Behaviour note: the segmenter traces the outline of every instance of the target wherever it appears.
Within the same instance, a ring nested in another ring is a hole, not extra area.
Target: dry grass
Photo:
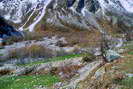
[[[43,33],[45,37],[50,37],[54,36],[63,37],[66,39],[67,43],[67,44],[64,45],[68,46],[72,46],[77,45],[81,47],[83,47],[94,46],[94,47],[99,45],[101,38],[101,33],[95,29],[93,28],[92,27],[92,31],[87,30],[83,30],[69,29],[68,30],[64,29],[49,28],[51,27],[44,29],[42,33]]]
[[[67,80],[72,78],[72,77],[79,72],[77,71],[83,67],[83,65],[64,65],[66,66],[53,67],[48,69],[46,68],[40,70],[35,72],[32,72],[26,75],[45,75],[50,74],[58,76],[63,80],[66,80],[67,78]]]
[[[123,23],[118,22],[117,24],[111,24],[113,23],[106,20],[102,19],[98,21],[98,22],[102,28],[103,28],[113,37],[117,37],[115,38],[119,37],[117,38],[123,38],[123,34],[127,34],[125,36],[126,40],[131,41],[129,40],[133,40],[133,32],[132,34],[131,29],[133,29],[133,27],[129,27],[127,26]]]
[[[23,40],[25,41],[28,40],[41,40],[44,36],[45,35],[41,32],[25,32],[25,35]]]
[[[54,55],[52,50],[49,49],[44,47],[45,46],[40,45],[36,45],[34,44],[32,45],[27,47],[19,48],[13,49],[15,50],[10,50],[8,57],[9,59],[16,58],[24,58],[28,57],[35,58],[50,57],[52,57]]]
[[[72,77],[79,72],[77,71],[83,67],[83,65],[68,65],[70,66],[66,66],[56,67],[51,69],[50,73],[54,75],[61,76],[59,77],[63,80],[66,80],[67,78],[67,80],[72,78]],[[61,73],[63,74],[60,74]]]
[[[4,70],[0,70],[0,76],[4,75],[11,74],[13,71],[6,69]]]

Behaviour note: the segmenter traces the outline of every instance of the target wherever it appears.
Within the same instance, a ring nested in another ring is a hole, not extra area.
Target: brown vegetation
[[[0,70],[0,76],[9,74],[13,73],[13,70],[3,69],[5,70]]]
[[[41,33],[45,34],[44,35],[44,36],[49,37],[56,36],[60,37],[64,37],[68,43],[64,45],[68,46],[72,46],[77,45],[82,47],[86,47],[90,46],[94,47],[99,45],[101,38],[101,33],[97,30],[93,28],[90,29],[92,30],[85,30],[69,29],[61,29],[61,28],[59,29],[55,27],[56,28],[52,27],[46,27],[44,30],[42,27]],[[40,31],[41,27],[36,30],[40,32]]]
[[[25,32],[25,35],[23,40],[25,41],[28,40],[41,40],[44,36],[45,35],[41,32]]]
[[[62,80],[66,79],[70,79],[71,78],[76,74],[79,72],[77,71],[83,67],[83,65],[70,65],[68,66],[64,66],[56,68],[52,68],[50,72],[52,74],[60,76]]]
[[[51,51],[50,49],[43,47],[45,46],[39,45],[34,44],[32,45],[27,47],[17,48],[13,50],[10,50],[8,57],[8,58],[12,59],[13,58],[22,58],[29,57],[36,58],[37,56],[37,58],[41,57],[39,58],[44,57],[52,57],[53,55],[52,49]]]
[[[92,54],[89,54],[89,53],[85,55],[82,60],[84,62],[91,62],[96,60],[96,56]]]
[[[32,75],[36,74],[37,75],[46,74],[50,74],[59,76],[62,80],[70,79],[71,78],[76,74],[79,72],[77,71],[83,67],[83,65],[69,65],[67,66],[63,66],[48,68],[50,69],[46,68],[42,69],[36,72],[30,73],[27,75]]]

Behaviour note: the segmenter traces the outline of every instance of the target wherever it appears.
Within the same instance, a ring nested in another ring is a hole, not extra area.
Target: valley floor
[[[18,69],[23,69],[20,71],[21,70],[3,71],[1,67],[0,70],[0,75],[1,73],[0,82],[0,89],[47,89],[133,89],[133,45],[129,45],[122,48],[127,50],[125,51],[120,55],[124,56],[118,59],[120,60],[116,60],[112,62],[103,64],[100,60],[89,60],[89,62],[83,62],[84,55],[72,55],[60,57],[53,58],[48,61],[39,61],[28,64],[21,65],[17,65]],[[10,66],[17,66],[15,65],[7,65]],[[4,75],[7,74],[9,75]]]

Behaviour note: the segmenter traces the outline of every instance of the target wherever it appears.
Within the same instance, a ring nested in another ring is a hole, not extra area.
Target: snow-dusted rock
[[[106,55],[106,57],[107,61],[112,62],[110,61],[116,60],[121,57],[120,54],[119,54],[115,51],[111,50],[107,50]]]
[[[81,29],[85,29],[87,30],[91,27],[89,26],[93,26],[99,29],[100,30],[101,28],[99,24],[97,23],[97,19],[95,18],[103,19],[100,17],[106,18],[111,21],[112,21],[113,24],[116,24],[120,22],[120,21],[124,23],[122,24],[129,26],[129,27],[133,26],[133,9],[132,11],[133,5],[131,4],[133,4],[131,0],[87,0],[33,0],[1,0],[0,5],[0,15],[5,17],[5,19],[6,19],[13,23],[17,25],[17,27],[19,30],[23,30],[25,29],[31,31],[33,31],[35,26],[42,20],[42,17],[45,21],[47,25],[48,24],[58,27],[66,29],[74,28]]]

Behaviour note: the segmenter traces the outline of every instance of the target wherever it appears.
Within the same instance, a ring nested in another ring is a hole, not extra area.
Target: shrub
[[[84,53],[84,56],[82,60],[84,62],[91,62],[96,60],[96,56],[90,53],[86,53],[85,55]]]
[[[50,57],[54,56],[53,51],[49,49],[44,47],[45,46],[39,45],[33,44],[33,45],[26,47],[21,48],[17,48],[13,50],[10,50],[8,56],[9,59],[18,58],[24,58],[28,57],[35,58]]]
[[[6,69],[4,70],[0,70],[0,76],[9,74],[13,71]]]
[[[23,48],[16,48],[12,50],[9,50],[9,53],[7,58],[9,59],[18,58],[22,58],[27,56],[28,58],[28,55],[26,47],[21,47]]]
[[[31,45],[31,46],[27,48],[27,53],[29,53],[29,56],[32,57],[52,57],[53,55],[53,51],[49,49],[44,47],[45,46],[39,45]]]
[[[15,42],[25,41],[30,40],[41,40],[44,36],[43,32],[30,32],[26,31],[28,32],[23,32],[24,36],[25,37],[11,37],[7,39],[4,39],[2,45],[9,45],[14,43]]]
[[[38,40],[42,39],[44,35],[43,36],[43,32],[24,32],[24,41],[29,40]]]

